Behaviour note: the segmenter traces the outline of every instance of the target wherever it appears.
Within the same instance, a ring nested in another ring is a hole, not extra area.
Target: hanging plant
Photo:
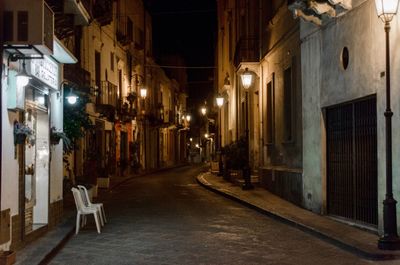
[[[35,141],[35,137],[34,130],[30,128],[30,127],[23,123],[18,123],[20,122],[16,121],[14,123],[14,144],[24,144],[28,141],[29,144],[34,145]]]
[[[66,152],[67,152],[72,149],[71,142],[71,141],[63,131],[60,131],[58,130],[54,127],[51,128],[50,137],[50,141],[52,145],[55,145],[59,144],[59,143],[62,138],[63,143],[63,147]]]

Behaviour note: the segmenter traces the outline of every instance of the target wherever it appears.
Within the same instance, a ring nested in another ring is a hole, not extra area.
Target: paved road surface
[[[205,189],[196,183],[195,176],[200,172],[199,168],[184,167],[151,175],[135,178],[119,187],[107,196],[109,201],[105,206],[109,221],[99,236],[96,232],[93,222],[70,240],[50,264],[56,265],[101,264],[113,265],[122,264],[237,264],[304,264],[320,265],[339,264],[375,264],[375,262],[362,259],[292,227],[288,226]],[[399,261],[380,262],[380,264],[400,264]]]

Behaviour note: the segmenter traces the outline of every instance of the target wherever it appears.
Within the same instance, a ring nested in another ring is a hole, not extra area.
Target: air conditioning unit
[[[42,0],[5,0],[4,5],[4,13],[3,17],[4,21],[4,39],[5,47],[17,49],[25,54],[34,54],[39,52],[46,55],[51,55],[53,51],[54,19],[54,14],[47,4]],[[30,50],[29,47],[33,47]]]

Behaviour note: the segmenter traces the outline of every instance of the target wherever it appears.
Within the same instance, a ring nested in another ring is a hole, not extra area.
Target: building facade
[[[1,209],[0,232],[0,249],[18,249],[61,221],[63,213],[63,201],[70,193],[66,183],[85,183],[107,187],[110,177],[127,175],[134,172],[151,170],[166,166],[173,166],[186,160],[186,128],[181,118],[186,110],[185,84],[181,84],[167,76],[162,68],[157,65],[152,55],[152,28],[151,17],[142,1],[105,0],[63,1],[42,0],[26,1],[6,1],[2,10],[4,19],[4,37],[1,84],[1,184],[0,203]],[[53,140],[55,132],[62,132],[65,126],[74,126],[70,116],[74,111],[84,113],[85,124],[80,126],[74,142],[75,147],[71,153],[63,152],[63,142]],[[76,94],[79,98],[74,106],[67,104],[66,96]],[[25,72],[32,78],[23,85],[19,76]],[[145,98],[141,93],[144,88],[147,92]],[[170,150],[165,155],[161,150]]]
[[[384,26],[376,14],[374,1],[304,1],[300,0],[284,1],[238,1],[220,0],[218,4],[217,93],[225,96],[226,102],[221,111],[222,122],[221,126],[223,146],[236,140],[242,135],[247,119],[249,132],[250,162],[253,174],[259,176],[263,186],[274,193],[304,208],[380,232],[383,228],[383,201],[385,197],[386,170],[385,123],[384,111],[386,107]],[[239,75],[247,69],[253,73],[253,82],[249,88],[247,102]],[[399,124],[396,118],[398,111],[398,90],[392,91],[393,131],[397,130]],[[399,58],[394,41],[390,44],[392,72],[397,72]],[[396,39],[399,32],[398,23],[399,19],[396,15],[392,21],[391,40]],[[398,150],[393,148],[393,176],[399,171]],[[394,197],[398,198],[398,178],[393,179]],[[391,76],[392,87],[397,87],[399,81],[396,75]],[[393,147],[399,140],[398,135],[393,133]]]
[[[14,249],[22,246],[58,223],[61,219],[63,211],[63,144],[59,141],[53,141],[54,132],[63,130],[63,104],[64,100],[63,77],[63,68],[65,64],[73,64],[78,61],[60,40],[58,15],[68,15],[74,18],[70,22],[71,27],[88,23],[89,17],[83,4],[69,2],[61,12],[49,1],[4,1],[4,33],[4,42],[2,58],[2,87],[1,118],[2,122],[1,141],[8,144],[2,144],[1,175],[1,234],[0,243],[2,249]]]
[[[303,82],[303,122],[304,148],[304,198],[305,206],[313,211],[325,213],[343,218],[360,225],[364,225],[383,231],[383,200],[385,196],[386,164],[385,130],[384,113],[386,106],[384,46],[384,26],[376,14],[374,1],[340,1],[326,10],[318,5],[313,12],[302,8],[297,0],[290,5],[294,13],[302,16],[300,33],[301,43]],[[396,53],[395,43],[390,46],[392,52],[391,63],[394,67],[392,71],[396,72],[399,58]],[[393,148],[393,169],[394,177],[399,168],[397,161],[399,154],[397,149]],[[398,20],[396,16],[392,24],[392,37],[396,38],[399,33]],[[392,86],[397,88],[399,80],[396,75],[392,75]],[[398,101],[392,100],[393,113],[398,113]],[[393,118],[393,132],[399,126],[395,114]],[[393,100],[398,97],[398,92],[395,88],[391,96]],[[393,134],[393,146],[399,141],[398,135]],[[396,191],[399,184],[398,179],[394,178],[393,186]],[[399,193],[395,192],[393,197],[398,198]],[[303,12],[311,15],[304,18]]]

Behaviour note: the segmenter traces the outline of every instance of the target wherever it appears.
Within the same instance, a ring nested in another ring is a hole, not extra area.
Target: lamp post
[[[142,111],[141,109],[142,114],[142,118],[143,136],[143,163],[145,170],[147,169],[146,162],[147,164],[146,151],[146,127],[145,112],[146,106],[145,101],[147,94],[147,89],[144,87],[143,86],[140,90],[140,95],[142,99]]]
[[[400,240],[397,233],[396,208],[396,201],[393,196],[392,179],[392,124],[391,120],[393,115],[390,104],[390,44],[389,40],[390,24],[393,17],[397,12],[398,6],[398,0],[375,0],[377,15],[385,24],[384,28],[386,37],[386,109],[384,114],[386,123],[385,133],[386,131],[386,194],[385,199],[383,202],[383,215],[384,235],[378,240],[378,248],[388,250],[396,250],[400,249]]]
[[[249,150],[250,152],[249,143],[249,136],[248,115],[248,90],[252,83],[252,79],[253,77],[252,73],[248,71],[248,68],[245,68],[245,71],[242,73],[241,78],[243,87],[245,90],[245,103],[246,101],[245,108],[246,111],[245,116],[245,127],[246,149],[246,158],[245,165],[243,169],[243,177],[245,182],[243,186],[242,187],[243,190],[249,190],[254,188],[252,184],[251,183],[251,175],[249,161]]]
[[[216,102],[219,109],[219,124],[218,122],[219,128],[219,137],[218,144],[219,162],[219,171],[218,175],[221,176],[225,175],[224,174],[223,170],[222,154],[221,150],[222,144],[222,132],[221,115],[222,117],[221,109],[224,103],[224,99],[221,95],[216,98]]]

